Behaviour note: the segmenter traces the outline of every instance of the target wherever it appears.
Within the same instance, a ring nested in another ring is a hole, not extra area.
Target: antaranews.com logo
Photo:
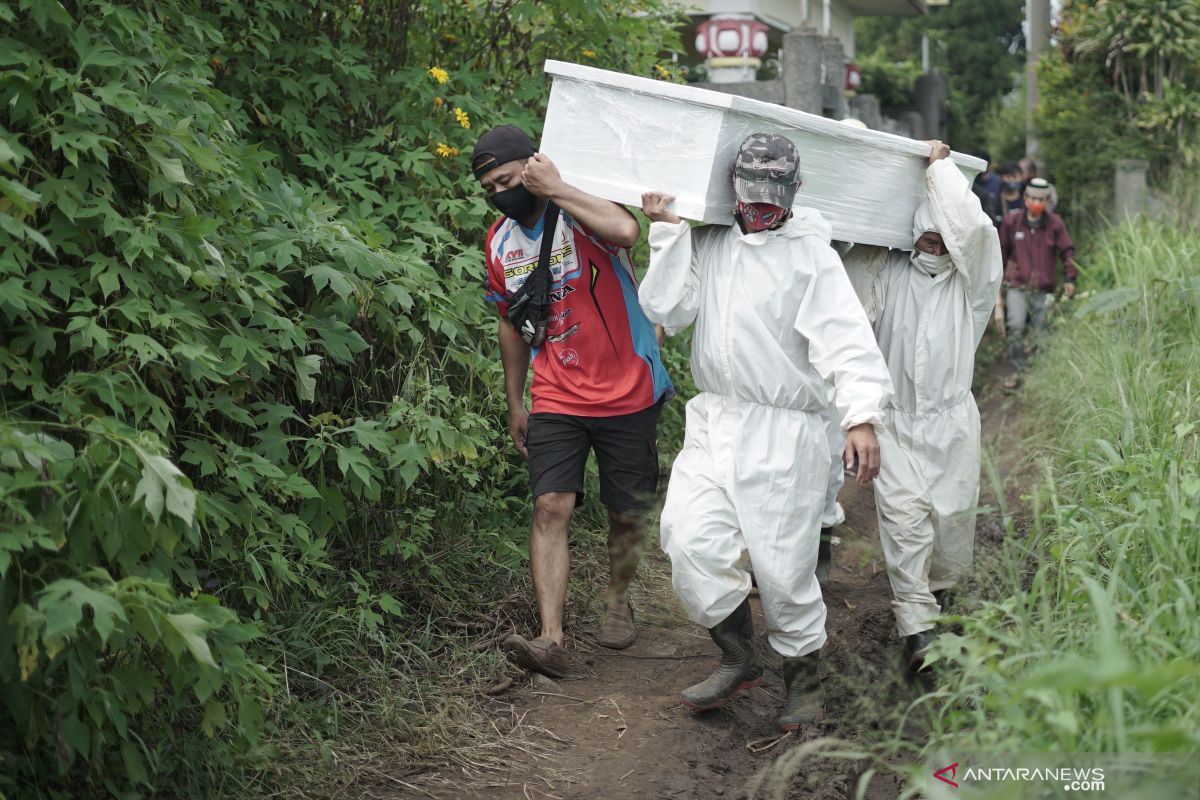
[[[1008,753],[1004,754],[946,753],[933,755],[916,779],[924,796],[936,800],[990,800],[994,798],[1046,800],[1092,797],[1096,800],[1200,800],[1200,754],[1191,752],[1151,753]]]
[[[977,783],[1008,782],[1043,783],[1052,782],[1059,783],[1064,791],[1105,791],[1105,776],[1103,767],[1082,768],[1074,767],[1036,767],[1032,768],[1016,767],[966,767],[962,772],[961,781]],[[959,761],[933,771],[933,777],[954,788],[959,788]]]

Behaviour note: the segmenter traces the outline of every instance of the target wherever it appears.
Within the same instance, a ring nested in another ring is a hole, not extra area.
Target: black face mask
[[[1007,181],[1004,185],[1006,190],[1012,192],[1017,192],[1023,190],[1023,184],[1020,182]]]
[[[489,198],[490,202],[501,212],[508,217],[521,222],[525,221],[535,212],[539,198],[526,189],[523,184],[513,188],[496,193]]]

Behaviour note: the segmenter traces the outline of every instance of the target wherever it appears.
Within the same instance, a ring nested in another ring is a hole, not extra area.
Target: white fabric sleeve
[[[842,431],[863,423],[871,423],[878,431],[884,423],[884,409],[893,392],[890,376],[867,317],[834,250],[827,246],[812,247],[815,271],[801,301],[794,327],[808,342],[810,362],[819,374],[834,385],[834,403],[840,415]]]
[[[841,257],[844,268],[852,286],[872,326],[877,325],[882,315],[889,280],[888,259],[890,251],[885,247],[860,244],[855,244]]]
[[[982,211],[979,199],[971,190],[971,185],[955,164],[948,159],[941,159],[930,165],[926,172],[926,186],[932,212],[955,267],[966,278],[976,347],[982,337],[994,305],[1003,270],[998,234],[988,215]]]
[[[695,321],[698,312],[700,282],[698,258],[694,251],[692,232],[686,219],[677,223],[653,222],[649,228],[650,261],[648,270],[639,287],[639,303],[649,319],[673,333],[686,327]]]

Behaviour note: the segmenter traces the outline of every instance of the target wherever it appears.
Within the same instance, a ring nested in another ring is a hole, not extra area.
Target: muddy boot
[[[813,723],[822,709],[825,698],[825,692],[818,675],[819,663],[819,650],[802,656],[796,657],[784,657],[783,662],[783,676],[787,694],[782,712],[777,721],[780,731],[796,731],[801,725]]]
[[[763,670],[753,651],[753,624],[749,600],[744,600],[732,614],[709,631],[710,635],[722,652],[720,663],[708,679],[681,691],[681,701],[693,711],[702,711],[717,708],[740,691],[754,687],[762,680]]]
[[[905,637],[905,646],[904,655],[906,668],[910,673],[915,674],[925,669],[924,659],[930,646],[937,637],[937,629],[929,629]]]
[[[832,552],[832,541],[833,527],[823,527],[820,532],[817,561],[815,575],[822,588],[828,580],[831,568]]]
[[[938,604],[942,614],[948,613],[949,606],[953,604],[955,597],[952,589],[940,589],[931,592],[934,599]]]

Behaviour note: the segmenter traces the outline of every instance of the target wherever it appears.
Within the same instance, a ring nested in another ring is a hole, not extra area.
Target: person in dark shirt
[[[1024,171],[1018,162],[1009,162],[1003,167],[1000,200],[1001,221],[1011,211],[1024,208],[1023,192],[1024,188]]]
[[[993,222],[995,227],[999,228],[1003,219],[1000,201],[1000,194],[1003,188],[1003,182],[1000,176],[991,169],[990,154],[986,151],[981,151],[976,155],[987,163],[988,167],[975,178],[971,188],[973,193],[979,198],[982,209]]]
[[[1065,274],[1064,296],[1068,298],[1074,295],[1077,272],[1074,262],[1074,245],[1061,217],[1046,209],[1051,186],[1043,179],[1033,178],[1023,194],[1024,208],[1011,211],[1006,215],[1000,230],[1001,250],[1005,265],[1004,281],[1007,336],[1009,340],[1009,358],[1014,370],[1003,386],[1011,391],[1019,386],[1021,373],[1025,367],[1026,350],[1023,338],[1027,322],[1031,316],[1035,338],[1044,335],[1048,329],[1046,315],[1050,296],[1055,292],[1057,284],[1057,262],[1061,258]]]

